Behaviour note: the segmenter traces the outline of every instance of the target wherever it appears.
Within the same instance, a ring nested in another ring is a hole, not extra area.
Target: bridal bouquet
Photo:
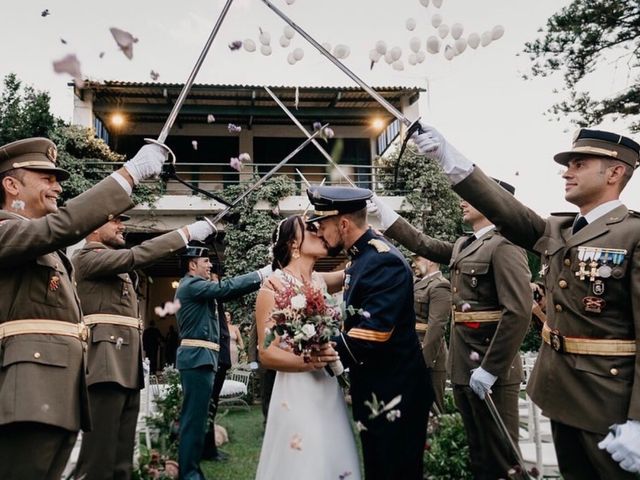
[[[304,355],[306,359],[315,347],[328,343],[332,337],[339,335],[342,316],[342,311],[340,303],[328,293],[308,283],[300,285],[285,283],[284,287],[275,294],[275,307],[271,315],[276,324],[268,329],[264,344],[266,349],[278,336],[282,343],[289,347],[297,355]],[[333,374],[337,376],[341,385],[346,387],[346,380],[343,376],[344,369],[342,364],[339,360],[328,364]]]

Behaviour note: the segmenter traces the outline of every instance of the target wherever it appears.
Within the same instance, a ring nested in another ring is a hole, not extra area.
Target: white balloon
[[[482,33],[481,38],[481,46],[485,47],[489,45],[492,41],[492,32],[490,31],[486,31]]]
[[[497,40],[501,38],[504,34],[505,28],[501,25],[497,25],[493,27],[492,32],[492,40]]]
[[[295,31],[291,26],[287,25],[284,28],[284,35],[287,39],[291,39],[294,37],[295,33]]]
[[[441,24],[438,28],[438,35],[443,39],[448,35],[449,31],[450,30],[448,25],[446,24]]]
[[[468,46],[472,48],[472,49],[476,49],[478,46],[480,42],[480,38],[479,34],[474,32],[469,35],[467,40]]]
[[[406,21],[406,26],[407,30],[412,31],[415,29],[416,25],[416,20],[413,18],[408,18]]]
[[[250,39],[245,39],[243,42],[243,46],[246,51],[249,52],[254,52],[256,49],[256,44],[254,40]]]
[[[426,58],[426,54],[425,52],[421,50],[422,51],[417,52],[416,56],[417,60],[417,64],[418,62],[420,64],[424,62]]]
[[[333,53],[334,56],[339,59],[344,59],[348,57],[350,53],[350,49],[347,45],[341,44],[339,44],[335,46]]]
[[[428,7],[429,3],[429,0],[419,0],[420,4],[424,7]]]
[[[421,44],[420,38],[418,37],[413,37],[410,41],[409,45],[411,50],[416,53],[420,50]]]
[[[386,42],[379,40],[381,41],[377,41],[375,47],[376,51],[382,55],[386,54],[387,52],[387,46]]]
[[[296,63],[296,59],[294,57],[293,52],[290,52],[287,57],[287,60],[290,65],[294,65]]]
[[[284,35],[280,37],[279,42],[280,46],[284,48],[285,48],[289,47],[290,43],[290,40]]]
[[[443,2],[443,0],[433,0],[433,4],[436,8],[440,8],[442,6]]]
[[[269,32],[265,32],[263,31],[259,36],[259,40],[262,45],[270,45],[271,37]]]
[[[272,51],[272,48],[268,45],[262,45],[261,48],[261,53],[266,56],[267,56],[271,55]]]
[[[395,60],[392,65],[393,69],[397,71],[400,71],[404,70],[404,65],[402,61],[403,60]]]
[[[400,47],[396,46],[397,47],[393,47],[390,51],[393,59],[396,61],[400,59],[402,55],[402,50]]]
[[[431,23],[434,28],[438,28],[442,22],[443,20],[442,15],[438,13],[436,13],[432,16],[431,21]]]
[[[293,57],[294,57],[296,61],[301,61],[304,56],[304,52],[302,48],[297,48],[293,50]]]
[[[417,64],[417,57],[416,53],[413,53],[413,52],[409,54],[408,59],[408,63],[413,66]]]
[[[456,51],[458,55],[464,52],[467,46],[467,40],[463,37],[459,37],[461,38],[456,39],[454,43],[454,46]]]
[[[451,34],[454,40],[455,40],[459,39],[462,35],[464,28],[461,23],[454,23],[451,27]]]
[[[385,61],[387,64],[391,64],[395,61],[392,54],[390,50],[386,52],[386,53],[384,56]]]
[[[440,40],[435,36],[430,36],[427,40],[426,44],[426,48],[429,53],[435,54],[439,52],[440,48]]]
[[[446,45],[444,51],[444,55],[447,60],[452,60],[455,56],[456,53],[454,48],[449,45]]]
[[[380,59],[382,56],[376,49],[372,49],[369,53],[369,58],[371,62],[377,63]]]
[[[324,42],[323,44],[322,42],[322,47],[326,50],[330,52],[331,52],[332,49],[332,45],[330,43],[326,42]]]

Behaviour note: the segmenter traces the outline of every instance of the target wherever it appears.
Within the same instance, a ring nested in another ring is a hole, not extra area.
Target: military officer
[[[61,249],[77,242],[88,233],[132,206],[131,196],[133,185],[160,172],[167,155],[162,146],[147,145],[131,160],[97,185],[58,208],[57,201],[62,189],[59,182],[69,178],[69,173],[56,166],[57,151],[54,143],[44,138],[31,138],[10,143],[0,148],[0,275],[0,461],[0,479],[59,479],[72,449],[79,429],[90,428],[83,350],[86,333],[81,324],[82,314],[74,283],[72,266]]]
[[[211,266],[208,249],[201,244],[191,244],[182,257],[186,274],[180,281],[175,298],[180,301],[181,307],[176,313],[180,340],[180,345],[177,352],[177,367],[180,371],[183,397],[182,411],[180,421],[179,460],[181,480],[201,480],[205,478],[199,466],[207,425],[209,402],[212,396],[215,374],[218,367],[219,337],[219,326],[216,309],[216,301],[235,297],[258,290],[262,282],[271,272],[271,266],[265,267],[257,271],[216,282],[210,280]]]
[[[489,412],[484,401],[487,392],[491,392],[493,400],[514,442],[518,442],[518,395],[523,375],[519,348],[529,326],[531,311],[530,273],[525,252],[512,244],[497,232],[494,225],[467,202],[461,202],[463,220],[473,228],[473,235],[461,237],[454,243],[437,240],[417,230],[376,196],[372,198],[380,213],[382,226],[387,236],[398,241],[410,250],[433,261],[450,265],[452,293],[452,330],[450,338],[449,367],[455,402],[461,413],[469,446],[472,470],[476,479],[489,480],[508,477],[508,472],[516,463],[516,459]],[[512,195],[514,190],[510,185],[500,182],[507,195]]]
[[[476,206],[501,228],[501,232],[515,243],[541,255],[543,277],[547,295],[547,321],[542,332],[544,341],[527,389],[533,400],[552,421],[552,432],[561,473],[566,480],[607,478],[632,479],[633,475],[623,470],[638,471],[640,467],[640,363],[638,348],[640,329],[640,280],[640,215],[627,209],[619,200],[620,193],[631,177],[640,157],[640,145],[629,138],[606,131],[582,129],[577,132],[570,150],[556,154],[554,160],[565,167],[565,199],[578,207],[581,213],[555,215],[545,220],[494,185],[481,170],[464,157],[432,127],[423,124],[426,133],[415,139],[420,150],[439,162],[458,193]],[[616,435],[609,436],[602,445],[607,451],[598,450],[598,445],[613,424]]]
[[[88,235],[84,246],[75,252],[72,262],[74,266],[85,323],[89,328],[87,363],[90,410],[93,421],[93,431],[84,434],[75,473],[76,478],[105,479],[126,479],[131,477],[133,452],[140,399],[140,389],[145,387],[142,369],[141,326],[137,293],[132,278],[135,274],[134,269],[145,267],[184,248],[190,240],[203,240],[213,232],[207,221],[200,221],[152,239],[130,249],[124,249],[124,222],[130,218],[126,215],[119,215]]]
[[[336,341],[340,358],[350,370],[353,417],[360,427],[366,479],[400,479],[411,480],[423,478],[423,457],[428,414],[433,398],[430,376],[421,353],[415,327],[412,272],[404,258],[397,249],[368,228],[366,202],[373,194],[367,189],[336,187],[317,187],[308,189],[309,198],[316,210],[307,222],[318,222],[318,235],[325,243],[330,253],[347,252],[351,262],[345,270],[344,301],[354,311],[344,320],[344,332]],[[398,396],[400,403],[388,412],[377,415],[376,408],[368,404],[377,400],[389,405]]]
[[[448,353],[448,349],[445,338],[445,331],[449,322],[452,302],[450,283],[442,274],[438,264],[416,254],[412,264],[416,280],[414,284],[414,297],[416,316],[416,330],[422,345],[423,356],[427,367],[431,369],[435,398],[434,404],[439,413],[444,411],[444,396],[447,374],[446,369]]]

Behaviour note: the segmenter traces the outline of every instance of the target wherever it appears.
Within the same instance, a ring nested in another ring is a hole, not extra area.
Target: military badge
[[[613,249],[600,247],[580,246],[578,249],[578,269],[575,274],[580,280],[584,280],[588,277],[590,282],[595,282],[597,278],[608,278],[612,276],[615,278],[622,278],[624,275],[624,270],[619,267],[623,262],[626,256],[627,251],[623,249]]]
[[[597,296],[603,295],[604,291],[605,291],[604,282],[601,280],[595,280],[595,281],[592,286],[592,290],[594,295],[599,295]]]
[[[478,280],[477,277],[472,277],[471,280],[471,286],[472,288],[476,288],[478,284]]]
[[[348,290],[349,288],[350,281],[351,277],[350,274],[346,274],[345,276],[344,283],[344,290]]]
[[[52,162],[55,164],[57,159],[57,150],[54,146],[50,146],[47,150],[46,155],[51,161]]]
[[[585,307],[585,312],[594,313],[601,313],[605,307],[606,303],[604,299],[597,297],[583,297],[583,303]]]
[[[372,239],[367,243],[374,247],[378,253],[385,253],[390,251],[390,247],[386,243],[381,240],[377,239]]]
[[[549,265],[547,264],[542,264],[540,271],[538,272],[539,276],[540,277],[544,277],[546,274],[549,268]]]
[[[56,291],[59,289],[60,285],[60,279],[57,275],[53,275],[50,279],[49,284],[49,290],[52,291]]]

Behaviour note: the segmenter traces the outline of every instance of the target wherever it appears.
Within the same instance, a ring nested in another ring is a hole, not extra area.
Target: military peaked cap
[[[197,241],[190,241],[186,249],[181,255],[182,257],[187,258],[194,258],[209,257],[209,251],[205,244],[201,242]]]
[[[631,139],[614,133],[604,131],[587,129],[582,128],[574,136],[572,149],[570,151],[560,152],[554,156],[554,160],[558,163],[567,166],[569,161],[578,156],[593,156],[602,157],[619,160],[635,169],[640,159],[640,145]]]
[[[319,221],[332,216],[350,213],[366,208],[366,201],[372,197],[373,193],[368,189],[348,187],[328,187],[320,186],[318,187],[312,187],[307,190],[307,194],[311,203],[315,209],[313,213],[306,221],[309,223]]]
[[[29,138],[9,143],[0,148],[0,174],[13,169],[24,168],[31,170],[44,171],[54,174],[59,181],[67,180],[70,175],[67,171],[56,166],[57,154],[57,150],[55,144],[50,140],[46,138]]]

